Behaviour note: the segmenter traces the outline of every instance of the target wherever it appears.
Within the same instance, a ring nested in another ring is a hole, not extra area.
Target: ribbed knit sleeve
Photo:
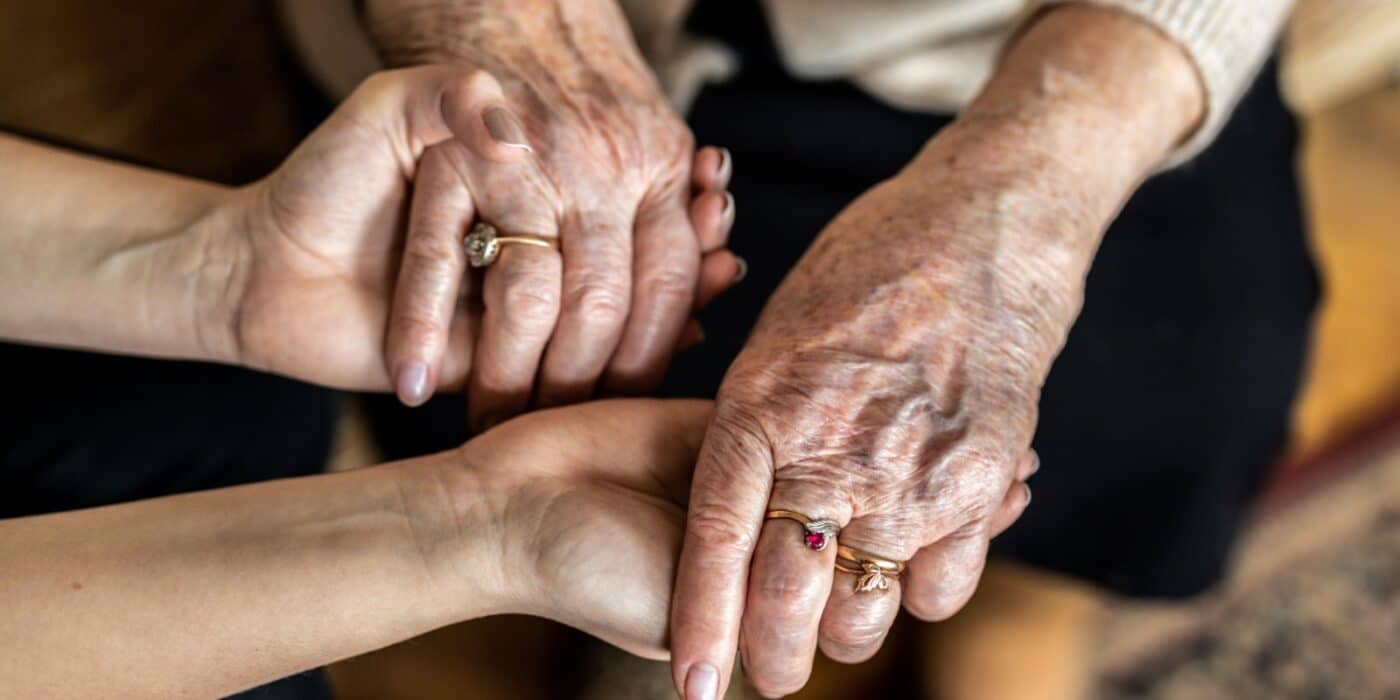
[[[1075,1],[1114,8],[1133,14],[1156,27],[1184,48],[1194,62],[1207,92],[1207,114],[1199,128],[1172,155],[1166,167],[1186,161],[1204,149],[1215,137],[1267,58],[1292,4],[1292,0],[1030,0],[1034,9]]]

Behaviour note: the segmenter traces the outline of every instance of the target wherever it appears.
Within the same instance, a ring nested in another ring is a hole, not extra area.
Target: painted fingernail
[[[735,255],[736,269],[734,278],[731,284],[737,284],[745,279],[749,270],[748,264],[745,258]]]
[[[428,399],[428,369],[425,363],[417,361],[409,361],[400,364],[395,379],[395,389],[398,396],[403,403],[412,407],[419,406]]]
[[[508,147],[532,152],[533,150],[528,143],[523,126],[513,113],[503,107],[492,107],[484,112],[483,120],[489,134],[498,142]]]
[[[715,700],[718,690],[718,674],[716,669],[708,664],[701,663],[692,666],[687,675],[685,686],[685,700]]]

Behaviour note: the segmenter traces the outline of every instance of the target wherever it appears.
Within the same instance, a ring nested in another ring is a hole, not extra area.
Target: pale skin
[[[1044,12],[1012,45],[984,92],[906,168],[853,203],[827,227],[772,298],[749,341],[725,378],[695,476],[672,614],[673,670],[676,687],[687,699],[714,699],[729,682],[736,648],[752,683],[768,697],[794,692],[806,683],[816,649],[837,661],[860,662],[877,652],[900,606],[923,620],[944,620],[971,596],[984,563],[995,515],[1034,432],[1039,389],[1079,310],[1083,281],[1103,231],[1131,192],[1201,118],[1204,94],[1188,57],[1169,40],[1132,17],[1085,6],[1068,6]],[[852,575],[833,571],[833,553],[804,551],[791,522],[762,520],[769,507],[794,510],[841,522],[840,542],[909,564],[901,580],[882,594],[854,593]]]
[[[648,393],[659,381],[691,315],[697,280],[721,267],[733,271],[733,261],[702,261],[700,253],[717,249],[704,230],[731,226],[735,213],[734,199],[724,191],[732,164],[722,151],[702,152],[695,162],[695,172],[720,171],[720,183],[692,188],[692,136],[660,90],[631,37],[623,14],[612,0],[374,0],[366,4],[366,22],[389,64],[448,63],[486,70],[500,80],[522,144],[536,151],[512,168],[462,169],[476,196],[475,213],[504,231],[557,238],[562,250],[527,249],[487,271],[484,280],[485,315],[468,388],[469,422],[479,428],[528,409],[580,401],[596,394]],[[451,325],[445,314],[432,312],[391,342],[389,362],[392,371],[414,362],[432,363]],[[462,278],[451,263],[425,260],[445,282]],[[398,392],[411,405],[445,384],[433,374],[424,393]]]
[[[0,522],[0,687],[26,697],[211,697],[230,693],[476,616],[512,612],[555,618],[638,654],[661,658],[689,475],[711,408],[708,402],[619,401],[541,412],[500,426],[454,451],[354,472],[283,481]],[[334,386],[384,390],[390,385],[382,350],[393,307],[405,295],[399,259],[415,224],[411,210],[439,190],[412,184],[426,152],[460,141],[463,157],[513,159],[483,132],[482,112],[499,99],[499,87],[487,75],[458,68],[431,67],[384,73],[366,82],[274,174],[235,190],[0,137],[0,339],[110,352],[239,364]],[[457,304],[443,375],[448,382],[466,382],[475,328],[471,307]],[[695,172],[697,191],[723,190],[719,153],[710,152],[708,171]],[[696,293],[700,302],[730,283],[732,271]],[[728,229],[712,217],[703,235],[721,242]]]
[[[803,687],[817,647],[836,660],[856,662],[876,652],[901,604],[921,619],[938,620],[953,614],[974,590],[1004,500],[1029,498],[1016,482],[1033,432],[1039,388],[1078,312],[1083,281],[1103,231],[1132,191],[1201,120],[1205,93],[1187,54],[1165,37],[1133,17],[1089,5],[1067,4],[1043,12],[1012,42],[984,92],[907,167],[856,201],[825,230],[776,294],[718,393],[717,419],[701,452],[672,612],[673,670],[677,690],[689,698],[716,698],[728,684],[736,649],[759,691],[777,696]],[[618,172],[664,173],[667,149],[597,148],[638,137],[669,144],[681,126],[659,114],[639,77],[635,51],[611,0],[384,0],[370,3],[371,27],[389,56],[396,61],[458,60],[506,74],[507,92],[528,107],[528,129],[579,145],[542,164],[547,182],[585,181],[596,171],[633,184]],[[764,524],[763,512],[780,507],[842,524],[841,542],[910,564],[902,580],[883,595],[854,595],[850,575],[833,573],[831,548],[817,555],[801,547],[798,527],[788,520]],[[620,287],[573,283],[565,270],[563,309],[587,298],[623,299]],[[586,326],[560,317],[558,331],[567,337]],[[597,329],[615,328],[618,314],[603,313]],[[519,345],[531,364],[541,341]],[[599,267],[591,281],[619,277]],[[546,357],[542,381],[556,383]],[[623,240],[619,233],[589,241]]]
[[[487,74],[458,67],[424,67],[371,77],[271,175],[244,187],[230,188],[77,155],[0,134],[0,319],[5,338],[25,342],[236,364],[338,388],[381,391],[392,388],[387,349],[395,348],[394,329],[407,327],[427,309],[451,319],[434,366],[435,381],[446,387],[465,387],[483,337],[481,295],[444,284],[440,271],[413,264],[424,259],[462,261],[461,238],[471,222],[471,204],[481,191],[468,185],[457,168],[483,171],[528,161],[531,154],[504,146],[489,135],[482,114],[503,102],[498,83]],[[737,260],[723,247],[730,221],[712,216],[698,220],[698,244],[710,247],[691,304],[706,302],[734,281]],[[696,157],[691,180],[698,198],[722,196],[728,176],[720,151],[707,148]],[[505,249],[498,264],[510,265],[525,245]]]
[[[615,400],[533,413],[479,436],[457,450],[350,472],[262,483],[80,511],[0,521],[0,685],[16,697],[220,697],[388,645],[455,622],[502,613],[531,614],[568,623],[636,654],[663,659],[670,583],[680,544],[688,479],[712,406],[706,401]],[[629,449],[611,448],[625,432]]]

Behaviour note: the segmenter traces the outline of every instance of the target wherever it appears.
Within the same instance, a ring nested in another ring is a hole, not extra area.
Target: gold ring
[[[482,268],[491,265],[498,258],[503,246],[514,243],[557,249],[558,245],[557,239],[539,236],[500,236],[498,231],[494,226],[481,222],[477,222],[463,241],[469,264],[473,268]]]
[[[897,580],[905,569],[906,563],[885,558],[845,545],[838,545],[835,566],[836,570],[857,575],[854,588],[857,593],[888,590],[891,578]]]
[[[818,551],[825,549],[829,542],[839,533],[840,527],[835,521],[828,519],[813,519],[803,514],[792,511],[779,509],[767,511],[765,519],[787,519],[795,521],[802,525],[804,529],[803,543],[810,549]]]

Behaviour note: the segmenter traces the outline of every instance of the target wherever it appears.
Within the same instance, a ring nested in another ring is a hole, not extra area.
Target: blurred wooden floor
[[[268,171],[309,127],[302,79],[283,49],[268,1],[190,3],[182,0],[134,0],[117,4],[95,0],[0,3],[0,128],[17,129],[222,182],[244,182]],[[1318,114],[1306,124],[1307,143],[1300,159],[1327,296],[1321,315],[1306,394],[1297,411],[1294,457],[1306,457],[1400,401],[1400,91],[1374,91]],[[511,697],[550,697],[550,678],[533,665],[552,636],[543,623],[511,624],[489,621],[475,625],[484,635],[463,635],[451,630],[339,667],[340,688],[346,698],[419,697],[503,697],[502,677],[524,678]],[[352,464],[368,460],[365,442],[352,439],[341,455]],[[808,698],[822,695],[824,685],[818,681]]]

